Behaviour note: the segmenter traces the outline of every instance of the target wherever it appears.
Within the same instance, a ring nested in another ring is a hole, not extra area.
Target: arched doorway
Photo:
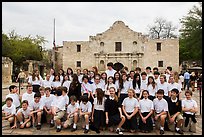
[[[118,62],[114,64],[114,68],[116,71],[120,71],[124,66],[122,63]]]

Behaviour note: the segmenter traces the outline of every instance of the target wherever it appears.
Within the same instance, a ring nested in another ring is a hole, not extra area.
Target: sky
[[[54,17],[55,19],[55,39],[56,45],[62,46],[63,41],[88,41],[90,36],[94,36],[98,33],[101,33],[107,30],[114,22],[119,20],[124,22],[131,29],[137,32],[141,32],[143,34],[148,34],[148,26],[152,24],[157,17],[161,17],[167,20],[172,22],[177,28],[177,35],[180,27],[181,29],[180,19],[185,16],[186,16],[188,12],[195,5],[199,4],[196,2],[2,2],[2,27],[3,33],[8,33],[13,30],[22,36],[26,36],[30,35],[34,37],[34,36],[39,35],[44,37],[48,42],[43,45],[44,48],[49,49],[53,48],[54,24]]]

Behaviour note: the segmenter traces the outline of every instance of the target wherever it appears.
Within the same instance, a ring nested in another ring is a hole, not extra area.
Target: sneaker
[[[160,134],[163,135],[164,134],[164,130],[160,130]]]
[[[56,132],[60,132],[61,130],[61,128],[57,128]]]
[[[183,134],[183,131],[179,129],[177,132],[177,130],[175,131],[179,134]]]
[[[41,129],[41,125],[37,125],[37,130],[40,130]]]
[[[116,129],[116,133],[120,135],[123,135],[123,133],[120,129]]]
[[[76,128],[72,128],[71,131],[72,132],[76,131],[78,129]]]
[[[84,132],[84,133],[88,133],[89,131],[89,129],[85,129]]]
[[[50,123],[50,128],[53,127],[54,127],[54,123]]]

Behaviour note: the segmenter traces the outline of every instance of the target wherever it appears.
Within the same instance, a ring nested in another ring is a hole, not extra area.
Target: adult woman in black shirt
[[[81,96],[81,85],[78,79],[78,76],[75,74],[73,74],[72,77],[73,78],[71,83],[70,84],[68,95],[70,97],[73,95],[75,95],[77,99],[77,101],[79,101]]]

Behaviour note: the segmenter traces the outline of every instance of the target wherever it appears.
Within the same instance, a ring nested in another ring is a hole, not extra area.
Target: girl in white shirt
[[[50,70],[50,77],[49,81],[52,82],[53,82],[55,75],[55,71],[52,67]]]
[[[126,129],[130,130],[131,133],[136,132],[134,131],[138,128],[137,125],[137,121],[136,114],[138,111],[139,104],[138,100],[134,97],[135,95],[135,93],[133,89],[129,89],[128,92],[128,97],[123,100],[122,107],[123,113],[124,113],[126,117],[126,121],[125,122],[124,127],[126,127]]]
[[[67,72],[66,75],[67,75],[69,80],[72,81],[73,77],[72,79],[73,71],[71,68],[67,68]]]
[[[156,86],[158,86],[158,90],[161,89],[165,90],[164,91],[164,95],[163,97],[165,100],[169,100],[168,99],[170,96],[170,91],[168,89],[168,83],[166,81],[166,76],[162,74],[161,76],[160,74],[160,83]]]
[[[57,89],[57,87],[61,86],[60,77],[59,75],[56,75],[51,85],[52,89],[51,95],[52,94],[54,94],[56,89]]]
[[[71,81],[67,80],[69,79],[67,75],[65,75],[62,83],[62,86],[67,87],[68,92],[69,90],[69,86],[70,88]]]
[[[62,83],[64,79],[65,73],[64,75],[64,70],[62,69],[59,70],[60,82]]]
[[[136,95],[136,96],[139,100],[142,96],[140,88],[141,88],[141,83],[140,74],[139,73],[135,73],[132,83],[132,86],[135,91]]]
[[[40,75],[38,70],[34,70],[33,75],[32,73],[32,77],[29,78],[28,83],[32,84],[33,88],[33,92],[36,92],[34,93],[39,92],[39,87],[42,86],[43,79],[42,78]]]
[[[139,101],[139,115],[140,113],[139,126],[140,130],[144,133],[149,132],[153,130],[153,125],[152,121],[151,116],[153,113],[154,108],[153,104],[153,100],[152,102],[149,98],[148,100],[149,92],[146,90],[145,89],[142,93],[143,97],[144,97],[143,99]]]
[[[114,78],[111,76],[109,76],[108,79],[108,81],[106,85],[105,86],[105,97],[108,98],[110,94],[109,92],[109,88],[112,87],[114,87],[116,90],[116,87],[114,83],[112,82],[114,82]]]
[[[102,74],[101,72],[101,78],[100,82],[104,88],[105,90],[105,86],[107,83],[107,75],[104,71]]]
[[[81,88],[82,97],[84,95],[87,95],[89,100],[91,100],[92,96],[92,92],[90,91],[92,91],[92,87],[91,84],[88,83],[88,76],[86,75],[84,75],[82,79],[83,83],[82,81]]]
[[[131,82],[127,80],[127,76],[124,72],[124,74],[122,74],[122,81],[123,81],[121,85],[120,86],[120,91],[119,95],[120,99],[119,100],[119,104],[121,105],[123,101],[127,96],[128,98],[128,90],[131,89],[132,89],[132,83]]]
[[[47,79],[43,80],[42,86],[46,88],[47,87],[51,88],[51,84],[52,82],[50,80],[50,74],[48,74],[47,73],[46,78]]]
[[[98,73],[96,76],[95,74],[94,83],[92,84],[92,88],[93,98],[95,98],[97,96],[96,91],[97,88],[100,88],[104,91],[105,90],[101,83],[100,82],[100,76]]]
[[[121,82],[122,84],[122,79],[120,73],[119,72],[115,72],[114,77],[114,83],[116,87],[116,95],[118,96],[119,91],[120,89],[119,85],[120,85]]]
[[[153,101],[156,95],[157,89],[157,85],[154,80],[153,76],[149,76],[148,78],[147,89],[149,93],[149,94],[148,98]]]

